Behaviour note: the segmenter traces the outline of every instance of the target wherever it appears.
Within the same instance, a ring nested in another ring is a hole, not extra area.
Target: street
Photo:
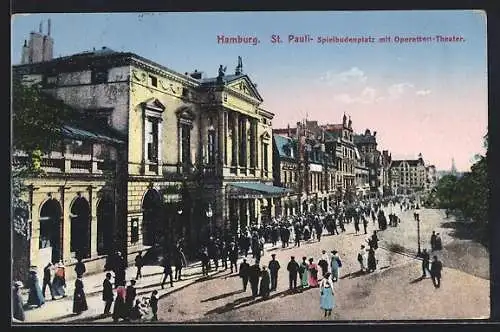
[[[382,247],[376,251],[377,271],[370,274],[359,274],[359,266],[356,260],[357,251],[376,225],[370,221],[368,235],[354,235],[354,224],[347,224],[345,234],[323,236],[321,242],[314,241],[303,243],[298,247],[281,248],[281,244],[267,250],[260,263],[268,265],[271,253],[275,253],[281,267],[279,274],[277,291],[271,293],[270,299],[252,298],[249,286],[243,294],[241,280],[236,273],[230,274],[230,270],[220,271],[210,278],[193,284],[175,293],[167,295],[160,300],[158,317],[160,322],[247,321],[259,321],[286,320],[303,321],[324,319],[323,314],[319,307],[319,289],[308,289],[300,293],[289,293],[288,288],[288,275],[286,269],[290,256],[294,255],[297,261],[301,261],[301,256],[314,257],[316,263],[322,250],[338,250],[342,261],[339,281],[334,288],[337,306],[333,311],[331,320],[426,319],[450,319],[489,318],[489,280],[475,276],[470,273],[449,266],[447,260],[443,259],[444,269],[441,289],[434,289],[430,278],[421,279],[421,262],[408,254],[395,253],[385,249],[390,242],[396,239],[399,246],[412,248],[416,234],[412,235],[412,213],[408,211],[402,215],[402,226],[379,232]],[[427,217],[422,219],[422,229],[426,231],[432,229],[439,224],[440,211],[422,209],[421,215]],[[445,249],[449,241],[454,241],[451,236],[443,234]],[[111,318],[104,318],[98,322],[110,322]],[[248,260],[251,265],[254,261],[249,254]],[[461,257],[467,260],[475,260],[471,257]],[[426,225],[426,219],[434,222]],[[482,262],[488,257],[481,257]]]

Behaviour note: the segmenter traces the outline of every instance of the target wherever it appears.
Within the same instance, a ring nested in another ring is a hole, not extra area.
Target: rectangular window
[[[132,219],[131,220],[131,243],[135,243],[139,241],[139,222],[138,218],[134,218]]]
[[[150,120],[149,119],[146,123],[146,127],[147,153],[147,157],[148,161],[153,162],[157,162],[158,160],[158,121]]]
[[[215,131],[209,130],[208,135],[208,162],[210,165],[214,165],[215,163]]]
[[[190,126],[187,124],[181,124],[180,128],[181,132],[181,163],[183,166],[183,170],[187,171],[191,164],[190,141]]]
[[[267,173],[268,169],[268,144],[264,143],[262,145],[263,152],[262,150],[263,158],[263,168]]]
[[[93,70],[91,76],[91,80],[92,84],[100,84],[107,83],[108,81],[108,70],[106,69],[102,69],[98,68]]]
[[[157,78],[154,76],[150,75],[149,77],[150,79],[150,83],[153,87],[157,87]]]

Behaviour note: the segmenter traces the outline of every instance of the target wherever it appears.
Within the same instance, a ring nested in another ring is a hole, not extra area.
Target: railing
[[[42,170],[48,173],[69,173],[102,174],[103,171],[114,171],[116,167],[116,161],[112,160],[108,160],[90,159],[90,156],[70,155],[61,156],[57,155],[48,155],[42,157],[40,163]],[[27,165],[30,161],[29,156],[23,153],[14,153],[12,160],[12,164],[16,166]]]

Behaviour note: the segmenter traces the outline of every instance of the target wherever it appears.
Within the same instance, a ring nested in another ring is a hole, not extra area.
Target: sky
[[[468,171],[476,154],[484,154],[483,137],[487,131],[487,55],[486,14],[481,11],[444,10],[438,11],[274,12],[148,13],[40,14],[17,15],[12,18],[12,64],[20,64],[22,46],[31,31],[38,31],[40,22],[44,19],[43,32],[47,31],[46,20],[51,19],[51,35],[54,39],[54,57],[64,56],[105,46],[114,50],[135,53],[181,73],[197,70],[210,77],[217,76],[219,64],[227,66],[227,74],[232,74],[237,64],[237,56],[242,57],[244,71],[256,85],[264,100],[262,107],[275,114],[272,128],[283,128],[303,119],[316,120],[321,124],[341,122],[344,113],[352,118],[354,132],[377,131],[378,150],[390,150],[393,159],[414,158],[421,152],[427,164],[433,164],[440,170],[450,170],[453,157],[458,171]],[[317,37],[372,37],[373,43],[317,43]],[[218,36],[258,37],[258,44],[217,44]],[[309,35],[312,40],[306,43],[289,43],[289,35],[300,36]],[[429,42],[402,42],[406,37],[432,37]],[[437,35],[462,38],[454,42],[438,42]],[[280,36],[281,43],[272,43],[272,35]],[[380,37],[391,37],[390,42],[381,42]]]

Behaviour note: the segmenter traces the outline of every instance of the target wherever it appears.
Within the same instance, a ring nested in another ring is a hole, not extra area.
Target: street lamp
[[[212,219],[213,213],[212,208],[210,203],[208,206],[207,212],[206,210],[206,215],[209,220],[209,226],[210,236],[212,236]]]
[[[420,220],[418,212],[417,214],[416,212],[415,216],[417,223],[417,237],[418,245],[417,256],[421,256],[420,238]]]

